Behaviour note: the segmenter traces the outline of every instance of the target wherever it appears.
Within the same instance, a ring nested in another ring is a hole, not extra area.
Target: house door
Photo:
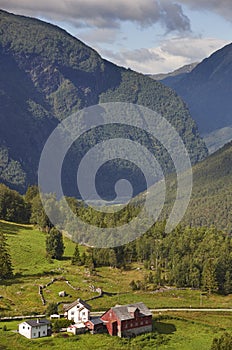
[[[38,335],[38,337],[41,337],[41,334],[39,330]]]
[[[112,324],[112,334],[113,336],[117,336],[117,323],[115,320]]]

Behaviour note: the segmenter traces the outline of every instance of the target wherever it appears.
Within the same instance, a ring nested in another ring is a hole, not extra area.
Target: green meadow
[[[0,226],[0,231],[6,234],[13,265],[15,277],[11,280],[0,282],[0,317],[6,316],[40,314],[45,312],[46,306],[42,305],[38,292],[39,285],[45,285],[54,278],[59,280],[44,289],[44,296],[47,302],[70,302],[80,297],[86,300],[98,295],[90,290],[90,286],[100,287],[109,294],[89,302],[93,311],[101,311],[115,305],[143,301],[150,308],[192,307],[227,308],[232,307],[232,296],[222,296],[214,294],[207,296],[202,296],[200,291],[191,289],[179,290],[175,289],[157,293],[149,291],[140,291],[132,292],[129,284],[132,279],[141,280],[146,272],[143,265],[135,264],[131,266],[130,270],[122,270],[108,267],[96,268],[96,275],[90,275],[88,270],[84,266],[79,267],[71,265],[71,258],[76,245],[64,236],[65,252],[62,260],[49,262],[46,258],[45,245],[46,234],[34,228],[30,225],[20,225],[1,221]],[[42,347],[46,349],[70,349],[71,346],[78,349],[97,349],[101,350],[126,349],[147,349],[204,350],[209,349],[213,338],[220,335],[224,330],[232,331],[232,314],[218,313],[168,312],[163,314],[154,313],[154,333],[140,336],[130,340],[114,338],[107,335],[92,335],[88,334],[77,336],[69,336],[62,334],[49,338],[33,340],[28,340],[14,332],[19,322],[0,322],[0,350],[7,349],[38,349]],[[68,295],[64,298],[60,298],[57,293],[64,289]],[[66,284],[65,280],[70,281],[75,290]],[[80,247],[81,255],[86,248]],[[4,325],[8,326],[6,331],[2,330]],[[59,310],[62,311],[62,304]]]

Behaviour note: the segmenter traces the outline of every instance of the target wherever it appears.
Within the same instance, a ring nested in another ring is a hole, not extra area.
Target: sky
[[[0,8],[14,13],[36,17],[51,23],[58,25],[99,52],[101,56],[119,65],[147,74],[153,74],[169,72],[187,64],[200,61],[209,56],[215,51],[231,42],[232,24],[232,0],[226,0],[143,0],[36,0],[0,0]]]

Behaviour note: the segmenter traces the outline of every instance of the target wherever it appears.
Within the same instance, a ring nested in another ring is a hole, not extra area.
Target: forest
[[[78,248],[78,238],[73,235],[72,239],[77,242],[76,248],[73,254],[72,264],[86,265],[93,275],[96,267],[107,266],[124,269],[130,269],[132,263],[136,262],[143,263],[147,271],[143,280],[136,281],[132,280],[130,284],[132,290],[153,290],[160,286],[165,285],[175,286],[179,288],[188,287],[199,289],[208,293],[218,292],[225,295],[232,292],[232,241],[229,233],[217,229],[213,226],[209,227],[195,227],[180,225],[169,234],[165,233],[165,221],[155,223],[144,235],[129,243],[122,246],[111,248],[95,248],[87,247],[81,255]],[[32,223],[47,234],[47,254],[49,259],[61,259],[64,248],[59,230],[55,229],[49,220],[43,208],[36,185],[29,187],[24,197],[4,185],[0,185],[0,219],[23,223]],[[98,225],[105,225],[107,213],[95,214],[92,209],[88,209],[72,198],[68,198],[69,203],[84,220],[89,220]],[[131,219],[138,211],[139,207],[127,206],[114,220],[119,224]],[[54,250],[52,243],[55,239],[58,251]],[[7,246],[3,237],[0,242],[3,242],[2,246]],[[11,269],[9,275],[12,276]]]

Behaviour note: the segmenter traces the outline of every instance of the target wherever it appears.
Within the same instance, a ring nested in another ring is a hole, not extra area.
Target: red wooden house
[[[146,307],[144,303],[140,302],[138,303],[113,307],[104,313],[101,317],[101,319],[104,323],[110,335],[116,335],[120,337],[129,337],[144,333],[151,332],[152,330],[152,314],[148,308]]]

